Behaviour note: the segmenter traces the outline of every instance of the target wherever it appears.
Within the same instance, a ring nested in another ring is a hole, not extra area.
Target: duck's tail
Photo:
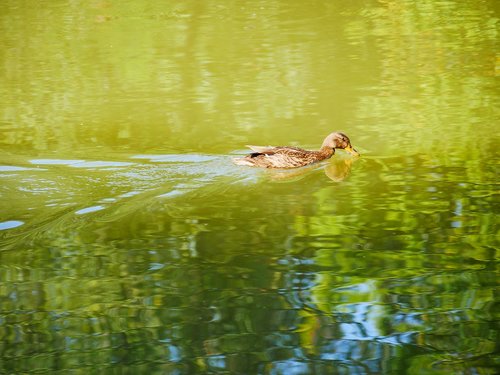
[[[250,159],[245,157],[243,158],[234,158],[232,159],[233,163],[237,165],[250,166],[255,166],[254,161]]]

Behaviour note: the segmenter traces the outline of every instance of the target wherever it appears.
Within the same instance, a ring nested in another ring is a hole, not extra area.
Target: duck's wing
[[[257,153],[271,155],[269,154],[273,154],[277,151],[277,147],[269,146],[261,146],[247,145],[245,146],[249,148],[253,151]]]

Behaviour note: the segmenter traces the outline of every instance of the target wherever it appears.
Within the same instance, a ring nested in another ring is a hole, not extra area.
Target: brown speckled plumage
[[[271,146],[266,147],[258,146],[247,146],[254,152],[242,158],[237,158],[233,159],[234,164],[242,165],[269,168],[295,168],[300,167],[327,159],[333,156],[336,148],[344,149],[353,154],[358,155],[357,151],[352,148],[349,138],[345,134],[338,132],[334,132],[326,137],[319,151],[310,151],[295,147],[291,147],[279,146],[275,147]]]

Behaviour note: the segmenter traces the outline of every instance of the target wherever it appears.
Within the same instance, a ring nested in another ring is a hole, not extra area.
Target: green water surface
[[[496,374],[500,369],[498,192],[500,95],[499,8],[495,0],[398,0],[224,1],[4,0],[0,2],[0,358],[0,374]],[[336,129],[346,133],[362,157],[355,158],[340,150],[330,161],[291,171],[257,169],[233,165],[230,158],[245,154],[245,145],[291,145],[317,149],[325,136]]]

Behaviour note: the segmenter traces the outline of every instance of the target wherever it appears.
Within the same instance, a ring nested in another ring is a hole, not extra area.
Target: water
[[[0,98],[0,373],[291,374],[493,374],[498,372],[498,212],[498,71],[498,14],[493,1],[409,2],[405,1],[211,2],[152,3],[139,1],[50,2],[37,4],[6,0],[0,6],[1,49]],[[362,156],[356,160],[339,150],[332,160],[299,170],[275,171],[233,166],[231,158],[245,153],[245,144],[318,147],[327,133],[344,130]]]

